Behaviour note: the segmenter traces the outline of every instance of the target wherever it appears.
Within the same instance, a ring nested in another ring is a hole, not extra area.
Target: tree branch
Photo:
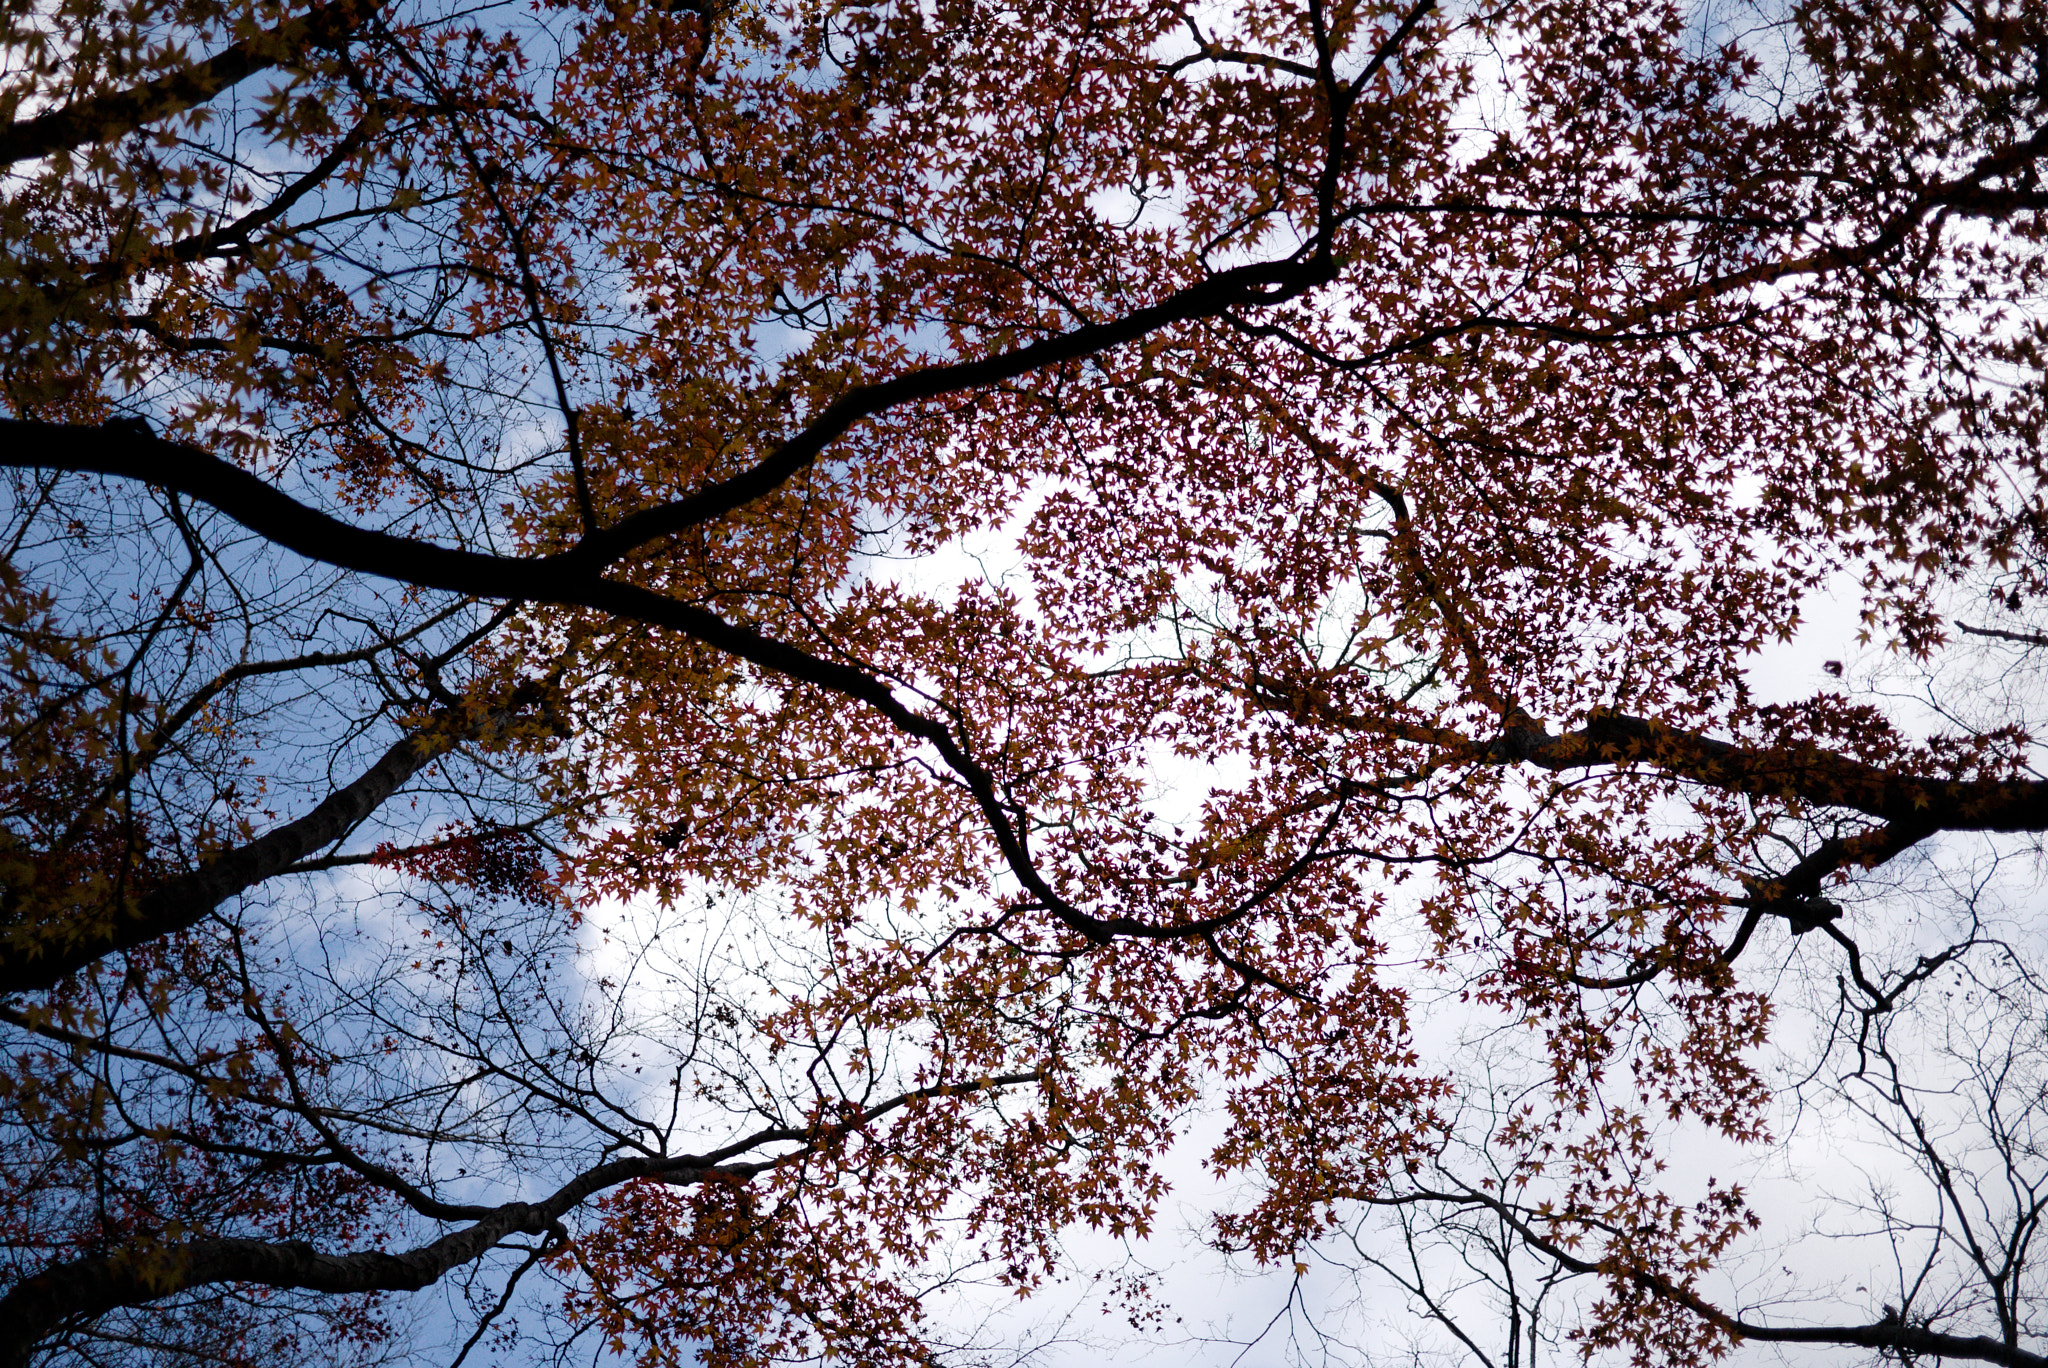
[[[310,49],[335,45],[377,10],[380,0],[331,0],[325,5],[226,48],[205,61],[134,87],[86,99],[0,129],[0,166],[41,157],[89,143],[105,143],[145,125],[212,100],[220,92],[261,71],[277,66]]]
[[[2048,635],[2035,632],[2016,632],[1994,628],[1976,626],[1957,620],[1956,625],[1964,634],[2013,642],[2033,646],[2048,646]]]
[[[772,454],[745,471],[678,500],[631,515],[581,542],[571,554],[595,572],[641,544],[722,517],[768,494],[808,467],[829,445],[864,420],[901,405],[992,385],[1135,341],[1172,324],[1219,315],[1236,306],[1285,302],[1334,277],[1327,263],[1282,261],[1249,264],[1221,271],[1115,320],[1083,325],[1027,345],[978,359],[923,367],[848,391]]]
[[[88,922],[18,921],[0,937],[0,994],[47,988],[99,958],[194,926],[225,900],[286,870],[312,852],[343,837],[421,769],[461,741],[503,721],[508,713],[495,710],[468,718],[444,712],[426,726],[400,739],[363,773],[329,795],[305,815],[225,853],[137,898],[130,907],[107,909],[106,915]]]
[[[201,1238],[174,1245],[75,1260],[22,1280],[0,1298],[0,1368],[25,1366],[37,1344],[69,1325],[90,1320],[122,1306],[146,1304],[204,1284],[235,1282],[337,1294],[421,1290],[454,1269],[480,1258],[511,1235],[547,1235],[577,1206],[597,1193],[643,1178],[683,1186],[715,1181],[743,1182],[786,1163],[819,1144],[920,1100],[987,1092],[1045,1079],[1042,1069],[916,1089],[865,1109],[845,1123],[802,1130],[778,1128],[756,1133],[709,1155],[622,1158],[586,1170],[537,1203],[503,1203],[466,1227],[397,1254],[372,1249],[343,1255],[323,1254],[302,1240],[275,1242],[242,1238]],[[803,1146],[792,1153],[748,1163],[726,1162],[739,1153],[790,1140]]]
[[[1761,797],[1793,798],[1817,805],[1849,809],[1888,823],[1897,830],[1882,845],[1911,834],[1914,841],[1940,830],[2023,832],[2048,830],[2048,782],[2033,780],[1958,780],[1927,777],[1876,766],[1809,744],[1757,750],[1619,712],[1599,711],[1577,732],[1554,736],[1534,724],[1511,728],[1487,748],[1492,759],[1524,762],[1555,771],[1602,765],[1643,765],[1722,790]],[[1851,855],[1870,854],[1859,846]]]
[[[1679,1304],[1736,1339],[1772,1343],[1801,1343],[1865,1348],[1897,1354],[1903,1362],[1914,1356],[1963,1359],[1993,1364],[2000,1368],[2048,1368],[2048,1356],[2022,1349],[2017,1344],[1984,1336],[1955,1335],[1935,1330],[1930,1324],[1892,1316],[1867,1325],[1800,1326],[1770,1326],[1727,1314],[1686,1287],[1649,1268],[1627,1266],[1615,1259],[1591,1260],[1580,1257],[1539,1233],[1512,1204],[1493,1195],[1468,1189],[1456,1192],[1424,1190],[1374,1204],[1387,1205],[1438,1202],[1490,1208],[1529,1247],[1572,1273],[1596,1275],[1631,1284],[1660,1299]]]
[[[857,667],[826,659],[699,607],[597,574],[601,561],[586,550],[595,537],[566,552],[530,559],[466,551],[354,526],[293,499],[249,472],[195,448],[157,438],[136,422],[80,427],[0,418],[0,464],[129,477],[201,500],[278,545],[315,561],[400,582],[494,600],[517,600],[589,609],[622,620],[679,631],[703,644],[771,672],[865,703],[905,736],[931,745],[973,796],[1006,863],[1029,894],[1073,931],[1101,944],[1116,936],[1156,939],[1200,938],[1240,918],[1240,911],[1188,923],[1162,925],[1127,916],[1097,917],[1071,904],[1038,872],[1022,832],[1001,800],[992,774],[969,754],[945,724],[905,706],[882,679]]]

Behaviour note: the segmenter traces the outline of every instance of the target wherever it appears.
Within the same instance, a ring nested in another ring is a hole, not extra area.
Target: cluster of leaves
[[[1584,1352],[1686,1364],[1771,1337],[2034,1364],[2016,1316],[1981,1335],[1877,1314],[1820,1331],[1739,1319],[1706,1289],[1758,1222],[1740,1186],[1665,1171],[1683,1136],[1767,1143],[1773,973],[1822,929],[1867,1024],[1935,972],[1866,967],[1837,887],[1944,834],[2048,830],[2023,716],[1916,738],[1832,687],[1790,705],[1754,697],[1750,666],[1842,581],[1861,583],[1866,634],[1924,656],[1945,642],[1944,587],[1996,574],[2012,616],[2042,595],[2042,272],[2048,19],[2035,4],[1686,4],[1100,0],[486,6],[69,0],[9,6],[0,89],[0,463],[14,472],[0,573],[0,889],[0,1151],[10,1229],[0,1358],[272,1355],[323,1318],[374,1355],[389,1295],[454,1282],[478,1320],[453,1351],[591,1337],[650,1362],[930,1361],[932,1292],[976,1277],[1026,1293],[1060,1276],[1062,1231],[1150,1232],[1187,1116],[1217,1117],[1208,1164],[1245,1185],[1209,1228],[1217,1245],[1284,1269],[1374,1207],[1492,1221],[1556,1273],[1598,1281],[1571,1330]],[[1438,1039],[1446,1016],[1493,1022],[1528,1044],[1513,1103],[1482,1102]],[[559,1293],[517,1319],[529,1272]]]

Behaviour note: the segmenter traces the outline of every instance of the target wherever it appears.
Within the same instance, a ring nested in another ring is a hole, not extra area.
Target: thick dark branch
[[[0,129],[0,166],[40,157],[88,144],[109,142],[140,127],[210,101],[222,91],[259,72],[282,64],[311,49],[334,45],[375,12],[379,0],[332,0],[306,14],[228,47],[203,62],[134,87],[89,98]]]
[[[1205,41],[1199,51],[1176,60],[1163,68],[1166,75],[1175,75],[1188,68],[1205,63],[1242,66],[1314,81],[1319,75],[1314,67],[1273,55],[1223,46]]]
[[[2013,642],[2031,646],[2048,646],[2048,636],[2037,632],[2018,632],[1986,627],[1978,627],[1958,620],[1956,625],[1964,634]]]
[[[495,1209],[486,1218],[419,1247],[394,1254],[373,1250],[341,1255],[323,1254],[302,1241],[273,1242],[231,1238],[199,1239],[155,1250],[75,1260],[22,1281],[0,1299],[0,1368],[26,1363],[36,1345],[66,1326],[92,1320],[121,1306],[145,1304],[193,1287],[230,1282],[339,1294],[417,1290],[432,1285],[449,1271],[479,1259],[509,1236],[546,1234],[571,1209],[595,1192],[652,1174],[658,1160],[620,1160],[586,1172],[540,1203],[510,1203]],[[754,1166],[743,1166],[734,1176],[751,1176]],[[700,1179],[718,1171],[705,1168]]]
[[[1089,324],[978,360],[925,367],[849,390],[773,453],[747,470],[683,498],[634,513],[560,554],[528,561],[457,551],[352,527],[306,507],[257,478],[207,453],[154,437],[139,423],[114,423],[96,429],[0,418],[0,465],[116,475],[186,492],[304,556],[408,582],[449,586],[480,597],[566,602],[554,594],[507,586],[504,575],[514,568],[522,585],[559,583],[565,575],[594,576],[638,546],[728,514],[775,491],[814,462],[828,446],[861,422],[895,407],[988,386],[1114,348],[1177,323],[1221,315],[1231,308],[1290,300],[1333,278],[1329,264],[1288,259],[1227,269],[1113,321]]]
[[[849,390],[771,455],[745,471],[681,499],[634,514],[584,540],[569,554],[594,573],[641,544],[720,518],[776,490],[813,463],[828,446],[865,419],[903,405],[988,386],[1127,344],[1173,324],[1217,316],[1234,307],[1282,303],[1332,279],[1329,263],[1285,260],[1234,267],[1176,291],[1157,303],[1106,322],[1086,324],[1027,345],[976,360],[929,366]]]
[[[2002,188],[1994,182],[2027,176],[2048,152],[2048,126],[2042,126],[2026,138],[2001,151],[1986,155],[1959,177],[1932,183],[1861,241],[1823,248],[1800,256],[1766,262],[1689,286],[1637,311],[1636,317],[1652,316],[1708,298],[1723,297],[1761,285],[1771,285],[1794,276],[1824,276],[1866,267],[1897,252],[1917,231],[1951,211],[1985,219],[2038,211],[2043,197],[2031,190]]]
[[[1488,748],[1491,759],[1520,761],[1557,771],[1605,765],[1643,765],[1725,791],[1852,810],[1882,820],[1914,841],[1940,830],[2018,832],[2048,831],[2048,782],[2032,780],[1958,780],[1927,777],[1873,765],[1809,744],[1753,749],[1617,712],[1598,712],[1577,732],[1555,736],[1535,726],[1514,727]]]
[[[1801,1343],[1865,1348],[1893,1353],[1902,1364],[1918,1358],[1971,1360],[2011,1368],[2048,1368],[2048,1357],[1986,1336],[1966,1336],[1943,1333],[1927,1326],[1891,1320],[1860,1326],[1783,1327],[1762,1325],[1736,1318],[1728,1324],[1742,1339],[1774,1343]]]
[[[685,1186],[708,1182],[745,1182],[837,1137],[920,1100],[982,1093],[1044,1080],[1044,1071],[1035,1070],[913,1090],[862,1110],[847,1123],[805,1130],[779,1127],[755,1133],[708,1155],[624,1157],[586,1170],[537,1203],[514,1202],[490,1209],[472,1224],[420,1246],[394,1254],[372,1249],[343,1255],[323,1254],[302,1241],[271,1242],[236,1238],[203,1238],[157,1249],[76,1260],[23,1280],[0,1298],[0,1368],[26,1364],[36,1345],[70,1325],[86,1322],[122,1306],[147,1304],[208,1283],[242,1283],[336,1294],[415,1291],[430,1286],[452,1270],[478,1260],[509,1237],[554,1232],[569,1213],[595,1194],[640,1179]],[[739,1154],[790,1141],[801,1148],[776,1158],[729,1163]]]
[[[941,723],[905,707],[882,680],[859,668],[827,660],[724,619],[709,610],[601,576],[588,541],[571,551],[531,560],[460,550],[352,526],[297,501],[257,477],[205,452],[154,437],[135,423],[86,428],[0,418],[0,464],[122,476],[188,494],[281,545],[313,560],[411,584],[496,600],[516,599],[591,609],[614,617],[672,629],[760,667],[870,705],[903,734],[930,743],[971,791],[1012,871],[1031,895],[1074,930],[1093,939],[1200,937],[1229,923],[1229,917],[1173,926],[1086,913],[1067,902],[1041,877],[989,774]],[[1611,765],[1640,765],[1721,790],[1855,810],[1889,823],[1885,832],[1823,852],[1831,870],[1851,860],[1872,865],[1939,830],[2048,831],[2048,782],[2025,780],[1948,780],[1884,769],[1811,745],[1753,749],[1622,713],[1600,712],[1579,731],[1555,736],[1521,714],[1500,738],[1484,744],[1459,741],[1475,761],[1531,764],[1556,771]],[[692,503],[686,500],[644,516],[667,515]],[[1787,884],[1783,896],[1813,896]],[[634,525],[630,519],[602,537]]]
[[[601,576],[583,548],[531,560],[460,550],[353,526],[297,501],[257,477],[207,453],[152,436],[138,424],[116,423],[92,429],[0,418],[0,464],[121,476],[188,494],[289,550],[319,562],[409,584],[479,597],[586,608],[618,619],[672,629],[730,656],[870,706],[902,734],[931,745],[974,797],[1007,864],[1030,895],[1073,930],[1100,943],[1117,936],[1163,939],[1200,938],[1240,918],[1236,912],[1199,921],[1163,925],[1125,916],[1099,918],[1070,904],[1039,873],[990,773],[968,754],[946,725],[904,706],[881,678],[853,666],[831,661],[723,618],[707,609]]]
[[[1840,905],[1820,894],[1827,877],[1850,865],[1872,870],[1934,834],[1940,828],[1923,824],[1894,823],[1849,838],[1831,837],[1776,878],[1746,878],[1750,893],[1734,904],[1748,910],[1737,934],[1722,958],[1731,963],[1740,956],[1761,919],[1767,915],[1786,919],[1795,937],[1821,927],[1849,949],[1858,983],[1868,989],[1858,964],[1856,947],[1831,926],[1843,913]]]
[[[101,918],[50,923],[30,919],[9,928],[0,944],[0,994],[49,988],[71,973],[103,957],[194,926],[227,899],[287,870],[312,852],[345,836],[423,767],[496,718],[495,714],[471,719],[445,715],[394,744],[375,764],[303,815],[140,896],[128,907],[108,909]]]

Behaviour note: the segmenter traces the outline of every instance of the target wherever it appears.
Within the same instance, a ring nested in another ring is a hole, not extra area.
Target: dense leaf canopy
[[[606,1356],[727,1368],[824,1354],[869,1365],[973,1360],[949,1294],[1057,1295],[1077,1231],[1142,1248],[1191,1172],[1224,1179],[1202,1237],[1247,1269],[1380,1271],[1452,1351],[1519,1365],[1543,1346],[1642,1364],[1688,1364],[1771,1341],[2039,1366],[2043,1003],[2027,941],[1991,894],[2048,826],[2031,655],[2048,576],[2041,436],[2048,10],[2035,0],[1575,0],[1493,8],[1450,0],[756,0],[441,6],[433,0],[9,0],[0,88],[0,463],[9,473],[0,577],[0,1363]],[[1833,1100],[1875,1128],[1932,1196],[1863,1213],[1905,1271],[1751,1294],[1728,1271],[1776,1261],[1741,1166]],[[1758,662],[1831,615],[1854,616],[1871,668],[1764,682]],[[1940,1110],[1910,1075],[1932,1051],[1963,1072]],[[1103,1284],[1148,1326],[1146,1279],[1111,1262]]]

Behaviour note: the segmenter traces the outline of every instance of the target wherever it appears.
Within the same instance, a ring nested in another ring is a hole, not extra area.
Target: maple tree
[[[481,6],[64,0],[7,9],[0,270],[7,758],[0,776],[0,1361],[249,1360],[395,1352],[406,1293],[454,1285],[465,1316],[443,1360],[585,1344],[652,1362],[942,1361],[937,1290],[974,1278],[1029,1293],[1062,1275],[1064,1231],[1142,1238],[1160,1217],[1176,1142],[1208,1124],[1204,1163],[1245,1183],[1207,1236],[1258,1266],[1302,1269],[1344,1241],[1490,1364],[1434,1285],[1433,1247],[1496,1259],[1509,1362],[1544,1335],[1639,1363],[1690,1363],[1763,1341],[2034,1366],[2033,977],[1974,894],[1935,944],[1900,935],[1879,889],[1964,840],[2009,858],[2048,825],[2023,688],[1936,690],[1933,728],[1834,686],[1784,702],[1756,695],[1758,654],[1834,603],[1907,662],[2031,649],[2044,580],[2039,317],[2048,16],[2038,4],[1542,5],[1104,0]],[[1785,1097],[1762,1062],[1805,990],[1851,1097],[1937,1180],[1930,1274],[1837,1320],[1767,1314],[1718,1290],[1759,1224],[1745,1187],[1669,1162],[1688,1137],[1763,1148]],[[2005,1048],[1958,1049],[1989,1164],[1959,1168],[1914,1086],[1902,1027],[1959,973]],[[1541,1321],[1512,1269],[1593,1289]],[[1480,1023],[1488,1084],[1440,1022]],[[1990,619],[1956,625],[1953,596],[1989,593]]]

